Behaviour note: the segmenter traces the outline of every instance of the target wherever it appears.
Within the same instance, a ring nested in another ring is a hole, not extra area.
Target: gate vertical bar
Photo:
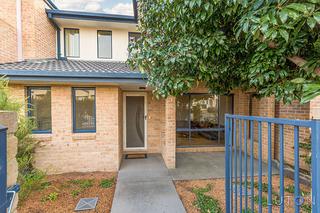
[[[298,126],[294,126],[294,182],[295,188],[294,186],[295,206],[295,213],[299,213],[300,211],[300,195],[299,172],[299,128]]]
[[[4,127],[0,125],[0,213],[6,213],[6,199],[7,199],[6,195],[7,185],[7,128]]]
[[[239,210],[242,211],[242,192],[243,194],[242,189],[242,174],[243,176],[242,171],[242,120],[239,120],[239,157],[240,169],[239,174],[240,172],[239,177],[239,194],[240,198],[239,203]]]
[[[229,128],[229,118],[227,117],[225,117],[225,163],[226,167],[225,172],[225,190],[226,208],[226,213],[230,213],[230,209],[231,205],[230,200],[230,171],[231,170],[227,169],[230,164],[230,148],[229,133],[230,129]]]
[[[272,138],[271,128],[271,124],[272,123],[268,122],[268,213],[272,213],[272,143],[271,136]]]
[[[251,120],[250,123],[250,175],[251,179],[250,180],[251,200],[251,209],[253,212],[254,208],[254,134],[253,136],[254,128],[254,121]]]
[[[258,185],[259,193],[258,191],[259,205],[259,213],[262,213],[262,123],[260,120],[258,123]]]
[[[312,176],[312,213],[316,213],[320,212],[320,168],[319,170],[320,164],[320,120],[315,120],[313,121],[312,130],[311,144],[312,148]]]
[[[245,166],[244,170],[245,174],[245,184],[244,182],[245,188],[245,212],[249,211],[248,210],[248,194],[247,183],[248,175],[247,168],[248,164],[247,159],[248,158],[247,153],[247,122],[248,121],[244,120],[244,150]]]
[[[280,213],[284,213],[284,125],[280,125],[280,130],[279,134],[280,138],[280,160],[279,158],[280,164],[279,168],[280,178]]]
[[[236,135],[237,131],[236,132],[237,127],[236,122],[237,124],[236,119],[234,119],[233,128],[233,134],[234,139],[233,142],[234,148],[233,146],[234,152],[234,166],[233,164],[234,170],[234,207],[234,213],[237,213],[237,182],[237,139]]]

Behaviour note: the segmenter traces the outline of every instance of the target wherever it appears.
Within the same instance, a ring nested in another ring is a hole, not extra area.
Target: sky
[[[95,12],[112,14],[131,15],[133,16],[133,9],[132,0],[54,0],[54,2],[59,9],[66,10],[74,10],[78,11]]]

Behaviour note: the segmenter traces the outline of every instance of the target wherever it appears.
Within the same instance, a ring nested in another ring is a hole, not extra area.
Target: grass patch
[[[303,204],[301,207],[302,210],[307,213],[311,213],[312,211],[312,205],[310,204]]]
[[[114,179],[115,181],[114,177],[110,179],[105,179],[101,180],[100,185],[101,188],[110,188],[114,183]]]
[[[205,193],[210,191],[212,187],[209,183],[205,188],[195,188],[191,191],[196,194],[196,200],[194,203],[195,206],[199,209],[201,213],[222,213],[222,210],[217,199],[214,198],[205,194]]]

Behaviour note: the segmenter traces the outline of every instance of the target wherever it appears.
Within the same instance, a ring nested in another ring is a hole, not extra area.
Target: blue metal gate
[[[0,125],[0,213],[6,213],[7,211],[7,186],[7,140],[7,128],[4,127]]]
[[[267,152],[268,160],[267,159],[268,199],[268,213],[272,212],[272,162],[273,158],[272,147],[272,125],[276,125],[279,129],[279,167],[280,189],[279,193],[280,201],[278,205],[281,213],[285,212],[284,198],[284,126],[292,126],[294,130],[294,203],[295,213],[299,213],[303,200],[300,190],[299,167],[299,127],[309,128],[311,132],[311,144],[312,156],[311,169],[312,187],[311,191],[312,213],[320,213],[320,120],[292,120],[288,119],[272,118],[250,116],[230,115],[228,113],[225,117],[225,172],[226,212],[229,213],[243,212],[248,213],[254,211],[256,203],[258,211],[260,213],[262,212],[262,175],[263,155],[262,151]],[[257,146],[258,164],[258,200],[255,202],[253,198],[252,196],[249,204],[249,197],[254,195],[254,138],[255,124],[258,128],[257,130],[258,142]],[[262,125],[267,123],[267,150],[262,150]]]

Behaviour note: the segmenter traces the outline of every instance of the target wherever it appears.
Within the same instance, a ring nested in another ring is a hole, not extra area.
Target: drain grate
[[[99,197],[94,197],[96,198],[81,198],[78,203],[75,209],[75,211],[81,211],[95,209],[97,204],[98,198]]]

